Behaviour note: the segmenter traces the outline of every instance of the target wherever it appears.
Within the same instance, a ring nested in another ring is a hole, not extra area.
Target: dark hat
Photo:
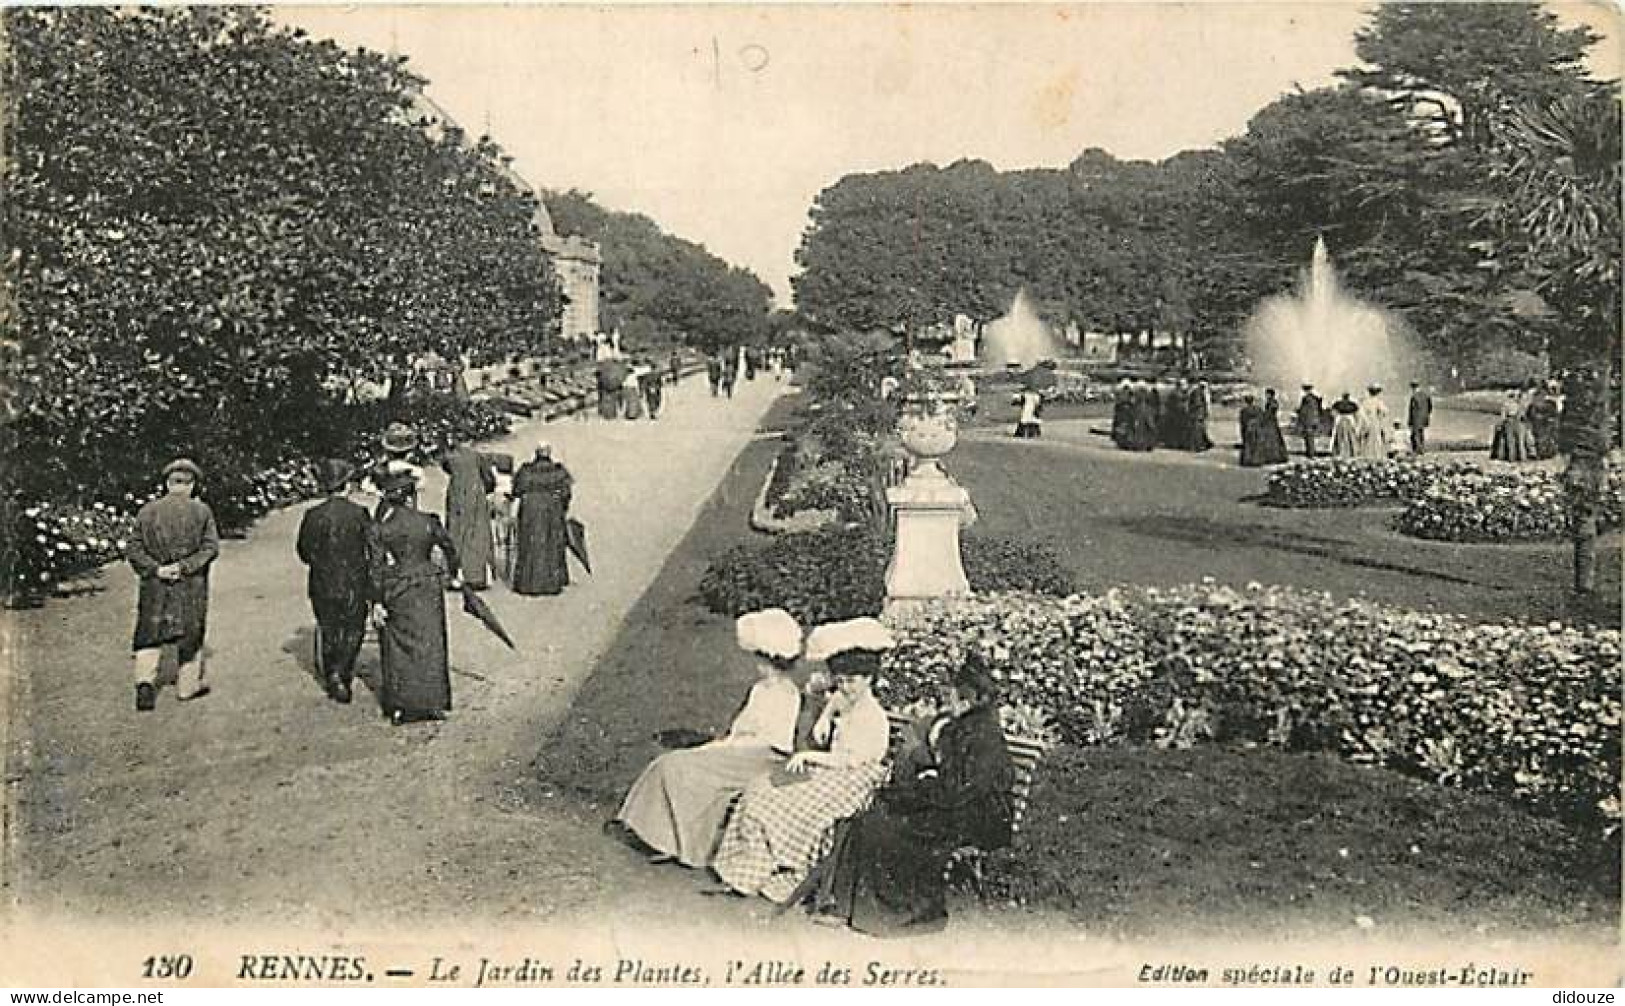
[[[375,475],[373,480],[380,493],[387,493],[416,486],[417,478],[411,471],[403,469],[391,469],[386,467]]]
[[[195,481],[202,481],[202,472],[198,465],[186,458],[178,458],[165,465],[162,471],[162,478],[167,479],[174,472],[181,471],[189,473]]]
[[[407,452],[415,448],[418,444],[417,434],[413,428],[403,423],[395,422],[388,426],[382,438],[382,445],[385,450],[398,453]]]
[[[316,476],[319,487],[323,492],[331,493],[341,490],[352,480],[355,474],[355,467],[347,461],[332,458],[319,461],[316,466]]]

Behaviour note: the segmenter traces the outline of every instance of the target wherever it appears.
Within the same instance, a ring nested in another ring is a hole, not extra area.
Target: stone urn
[[[951,452],[957,443],[958,428],[957,411],[958,395],[937,395],[928,397],[922,396],[905,399],[897,427],[899,436],[904,446],[915,459],[914,474],[933,481],[947,480],[937,461]]]
[[[959,533],[961,522],[970,502],[968,493],[949,479],[938,463],[957,443],[957,395],[936,395],[905,399],[898,423],[899,438],[916,462],[906,480],[887,491],[887,499],[895,519],[894,552],[886,574],[888,612],[945,597],[965,596],[970,593],[960,554]]]

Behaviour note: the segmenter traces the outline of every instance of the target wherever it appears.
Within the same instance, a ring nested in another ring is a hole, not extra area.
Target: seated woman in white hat
[[[699,747],[672,751],[655,758],[631,787],[616,818],[655,852],[653,862],[676,861],[696,869],[710,864],[730,805],[750,781],[783,765],[793,748],[801,694],[789,675],[802,650],[802,630],[793,617],[779,608],[742,615],[736,622],[737,645],[758,657],[759,680],[751,687],[744,705],[725,736]]]
[[[826,661],[836,685],[813,729],[813,740],[820,748],[795,753],[780,771],[758,779],[745,788],[724,832],[712,866],[723,882],[736,893],[763,896],[780,904],[789,900],[823,852],[827,834],[836,821],[864,810],[885,777],[889,730],[885,713],[869,688],[879,671],[881,654],[895,645],[890,632],[874,618],[861,618],[816,628],[808,638],[808,659]]]

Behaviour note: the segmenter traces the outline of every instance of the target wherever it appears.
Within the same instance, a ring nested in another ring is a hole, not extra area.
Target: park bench
[[[1011,789],[1011,826],[1012,838],[1018,832],[1027,808],[1036,769],[1049,745],[1045,741],[1006,732],[1004,739],[1013,764],[1014,774]],[[972,845],[964,845],[950,852],[944,874],[950,874],[957,866],[968,870],[977,893],[982,894],[983,867],[986,851]],[[818,862],[787,901],[780,905],[776,914],[781,915],[804,902],[817,887],[827,863]],[[891,752],[900,750],[906,734],[916,721],[914,717],[899,712],[887,710]],[[827,849],[835,830],[844,824],[838,821],[826,837],[825,845]]]
[[[1037,767],[1048,747],[1046,742],[1034,738],[1004,733],[1006,747],[1011,757],[1014,773],[1010,792],[1011,804],[1011,830],[1012,838],[1018,833],[1027,808]],[[960,866],[967,869],[978,892],[982,889],[983,867],[986,851],[972,845],[964,845],[953,851],[948,860],[948,871]],[[906,732],[916,722],[914,718],[898,712],[887,710],[892,750],[900,749]]]

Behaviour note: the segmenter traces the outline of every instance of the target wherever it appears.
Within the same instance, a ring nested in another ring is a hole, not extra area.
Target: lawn
[[[975,531],[1048,541],[1087,591],[1124,583],[1167,585],[1209,577],[1239,586],[1254,581],[1329,591],[1337,596],[1360,596],[1400,606],[1457,613],[1486,620],[1578,620],[1620,626],[1620,536],[1608,535],[1600,547],[1598,600],[1576,606],[1566,588],[1571,576],[1567,543],[1464,544],[1425,541],[1400,535],[1389,527],[1393,508],[1298,510],[1261,506],[1266,474],[1174,452],[1133,455],[1058,440],[1024,441],[970,437],[960,444],[945,465],[970,491],[981,518]]]
[[[1599,842],[1491,799],[1313,755],[1208,747],[1190,751],[1131,749],[1063,750],[1044,769],[1017,861],[990,864],[989,892],[998,904],[1018,900],[1093,928],[1129,933],[1226,927],[1240,917],[1251,928],[1347,927],[1358,914],[1388,925],[1547,929],[1604,923],[1618,910],[1617,864],[1598,861]],[[1461,546],[1412,541],[1387,530],[1381,511],[1276,511],[1248,500],[1261,491],[1264,475],[1170,456],[1121,458],[1072,446],[970,440],[953,453],[951,466],[977,499],[981,533],[1035,536],[1050,541],[1087,590],[1123,583],[1172,584],[1207,575],[1237,583],[1273,581],[1484,617],[1561,617],[1565,569],[1561,545]],[[669,727],[724,728],[752,679],[751,661],[734,647],[731,620],[703,609],[697,587],[710,559],[744,540],[766,540],[746,527],[751,502],[770,466],[777,442],[762,438],[747,448],[656,579],[536,760],[543,779],[609,810],[658,748],[652,735]],[[783,402],[765,424],[777,429],[789,415]],[[1604,565],[1618,566],[1617,539]]]

